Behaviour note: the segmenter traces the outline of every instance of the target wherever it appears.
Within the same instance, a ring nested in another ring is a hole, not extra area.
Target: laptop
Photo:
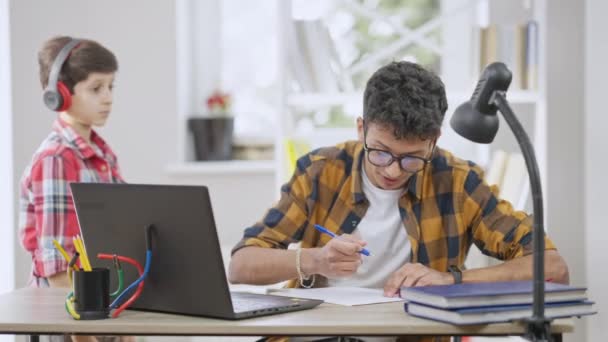
[[[135,309],[230,319],[239,319],[313,308],[322,303],[321,300],[306,299],[240,292],[230,292],[226,276],[208,189],[204,186],[152,185],[88,183],[70,183],[77,216],[84,241],[92,266],[113,268],[110,260],[100,260],[95,257],[99,253],[116,254],[136,259],[143,267],[145,263],[146,243],[145,235],[146,227],[152,225],[152,254],[150,270],[141,295],[130,308]],[[133,266],[123,263],[125,287],[139,277]],[[117,282],[111,270],[112,282],[110,292],[115,290]]]

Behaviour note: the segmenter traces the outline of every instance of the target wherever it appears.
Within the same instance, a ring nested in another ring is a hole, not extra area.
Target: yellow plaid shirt
[[[431,161],[423,170],[411,176],[399,201],[399,211],[411,245],[410,262],[420,263],[439,271],[446,272],[450,264],[462,267],[471,244],[477,245],[484,254],[503,260],[507,260],[532,253],[532,217],[521,211],[515,211],[509,202],[499,199],[496,194],[497,190],[484,182],[482,170],[474,164],[457,158],[447,151],[437,147]],[[362,168],[364,152],[362,143],[353,141],[331,147],[318,149],[298,159],[295,173],[289,182],[282,187],[280,201],[267,212],[261,221],[245,230],[243,239],[234,247],[232,253],[246,246],[256,246],[268,248],[287,248],[289,244],[301,241],[303,248],[323,246],[330,238],[314,229],[313,224],[319,224],[338,234],[353,233],[370,205],[362,189]],[[555,249],[553,243],[545,236],[545,249]]]

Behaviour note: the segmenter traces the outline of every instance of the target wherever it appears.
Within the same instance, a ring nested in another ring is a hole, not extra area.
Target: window
[[[375,70],[393,60],[410,60],[421,64],[439,74],[448,88],[456,89],[464,94],[475,83],[471,69],[471,37],[473,32],[475,7],[470,0],[262,0],[252,2],[245,0],[215,0],[207,2],[189,2],[193,9],[178,18],[178,24],[190,21],[189,34],[196,36],[185,44],[192,53],[186,52],[192,72],[181,72],[193,85],[192,100],[184,101],[201,110],[205,96],[217,88],[231,95],[236,138],[244,136],[265,137],[271,140],[280,132],[292,137],[294,132],[306,137],[320,128],[331,129],[335,132],[349,130],[345,137],[352,138],[355,118],[362,114],[362,93],[366,82]],[[283,54],[287,56],[287,66],[281,58]],[[178,48],[181,37],[178,29]]]
[[[332,2],[299,0],[293,2],[293,40],[297,42],[289,47],[296,50],[290,52],[293,78],[289,89],[294,92],[307,94],[308,109],[297,108],[294,116],[297,130],[307,130],[317,127],[353,127],[355,117],[362,115],[362,92],[368,79],[374,71],[393,60],[409,60],[423,65],[439,74],[441,66],[441,28],[438,21],[434,20],[440,13],[440,0],[395,0],[391,1],[367,0],[336,1]],[[338,92],[347,94],[339,105],[327,106],[321,104],[333,101],[323,96],[336,96]],[[320,99],[318,108],[311,108],[310,103]],[[295,94],[295,103],[301,102]]]
[[[245,0],[225,0],[216,2],[220,15],[217,43],[206,44],[205,48],[218,46],[217,67],[220,72],[208,71],[215,66],[206,65],[207,72],[197,76],[211,78],[211,88],[218,88],[230,94],[233,101],[231,110],[235,116],[235,135],[272,136],[277,126],[277,114],[280,109],[283,91],[307,95],[332,96],[338,93],[352,95],[354,101],[343,101],[339,104],[294,111],[295,125],[300,128],[329,127],[352,127],[356,116],[361,115],[360,92],[373,71],[392,60],[413,60],[439,72],[441,67],[440,24],[432,20],[440,14],[440,0],[352,0],[348,1],[292,0],[292,24],[289,28],[279,27],[279,15],[290,15],[280,12],[277,0],[263,0],[252,2]],[[280,70],[279,53],[287,53],[289,62],[288,70]],[[281,90],[280,78],[282,72],[287,72],[291,82]],[[287,30],[287,44],[283,47],[279,40],[279,30]],[[192,17],[192,21],[209,21],[210,17],[201,11],[205,18]],[[312,104],[319,99],[309,97],[305,101]],[[199,24],[191,27],[195,30],[205,28]]]
[[[221,83],[220,88],[230,93],[233,100],[232,109],[235,119],[235,135],[251,135],[272,137],[276,126],[276,116],[280,93],[278,87],[278,32],[277,5],[276,0],[258,0],[254,1],[240,0],[221,0],[221,7]]]

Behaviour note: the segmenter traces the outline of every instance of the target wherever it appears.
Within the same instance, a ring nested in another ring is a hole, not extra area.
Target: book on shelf
[[[274,142],[271,138],[263,137],[235,137],[232,146],[233,159],[238,160],[274,160]]]
[[[508,201],[513,205],[516,210],[524,210],[528,201],[529,189],[528,171],[522,154],[518,152],[509,153],[502,150],[494,150],[487,169],[485,180],[491,186],[497,186],[497,194],[500,198]]]
[[[533,308],[532,304],[522,304],[489,306],[460,308],[452,309],[444,309],[411,302],[404,304],[405,311],[410,315],[458,325],[485,324],[490,323],[507,322],[531,317],[533,313]],[[551,319],[590,315],[597,313],[591,306],[595,303],[588,301],[572,301],[570,302],[558,302],[545,304],[544,310],[544,314],[547,318]]]
[[[533,281],[508,281],[503,282],[466,283],[450,285],[440,285],[404,288],[401,289],[401,295],[406,301],[441,308],[459,308],[502,305],[529,304],[533,302]],[[586,287],[577,287],[555,283],[545,282],[545,303],[587,300]]]
[[[492,154],[485,176],[486,182],[490,185],[496,185],[500,188],[503,181],[506,166],[509,155],[508,153],[502,150],[494,150]]]
[[[489,64],[493,62],[498,61],[505,63],[512,72],[512,86],[517,89],[524,90],[533,90],[537,89],[538,50],[538,25],[536,21],[531,20],[523,24],[515,24],[511,25],[501,24],[491,24],[485,27],[479,28],[479,67],[478,71],[480,72]]]
[[[528,173],[524,158],[521,153],[510,153],[507,160],[502,181],[500,187],[499,197],[510,202],[518,210],[524,210],[527,199],[528,199],[529,185]]]
[[[525,81],[526,89],[537,89],[538,85],[538,48],[539,50],[538,34],[539,30],[537,21],[528,21],[526,29],[526,66]]]
[[[286,175],[290,178],[294,174],[296,167],[297,160],[302,156],[310,151],[310,145],[305,141],[301,139],[288,138],[284,140],[284,144],[286,156],[286,168],[287,172]]]
[[[288,40],[288,59],[290,68],[291,76],[298,85],[301,91],[306,92],[314,91],[316,87],[313,77],[312,68],[307,52],[307,44],[306,33],[303,27],[304,23],[300,23],[299,21],[293,21],[292,24],[286,27],[289,38]]]

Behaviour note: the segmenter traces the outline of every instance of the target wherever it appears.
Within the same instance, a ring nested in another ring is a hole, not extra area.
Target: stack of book
[[[512,281],[502,282],[429,286],[406,288],[401,288],[401,296],[406,300],[405,311],[411,315],[454,324],[458,325],[481,324],[519,320],[532,316],[533,290],[533,281]],[[585,288],[546,282],[545,287],[545,316],[551,319],[596,314],[592,307],[593,302],[588,301]]]

